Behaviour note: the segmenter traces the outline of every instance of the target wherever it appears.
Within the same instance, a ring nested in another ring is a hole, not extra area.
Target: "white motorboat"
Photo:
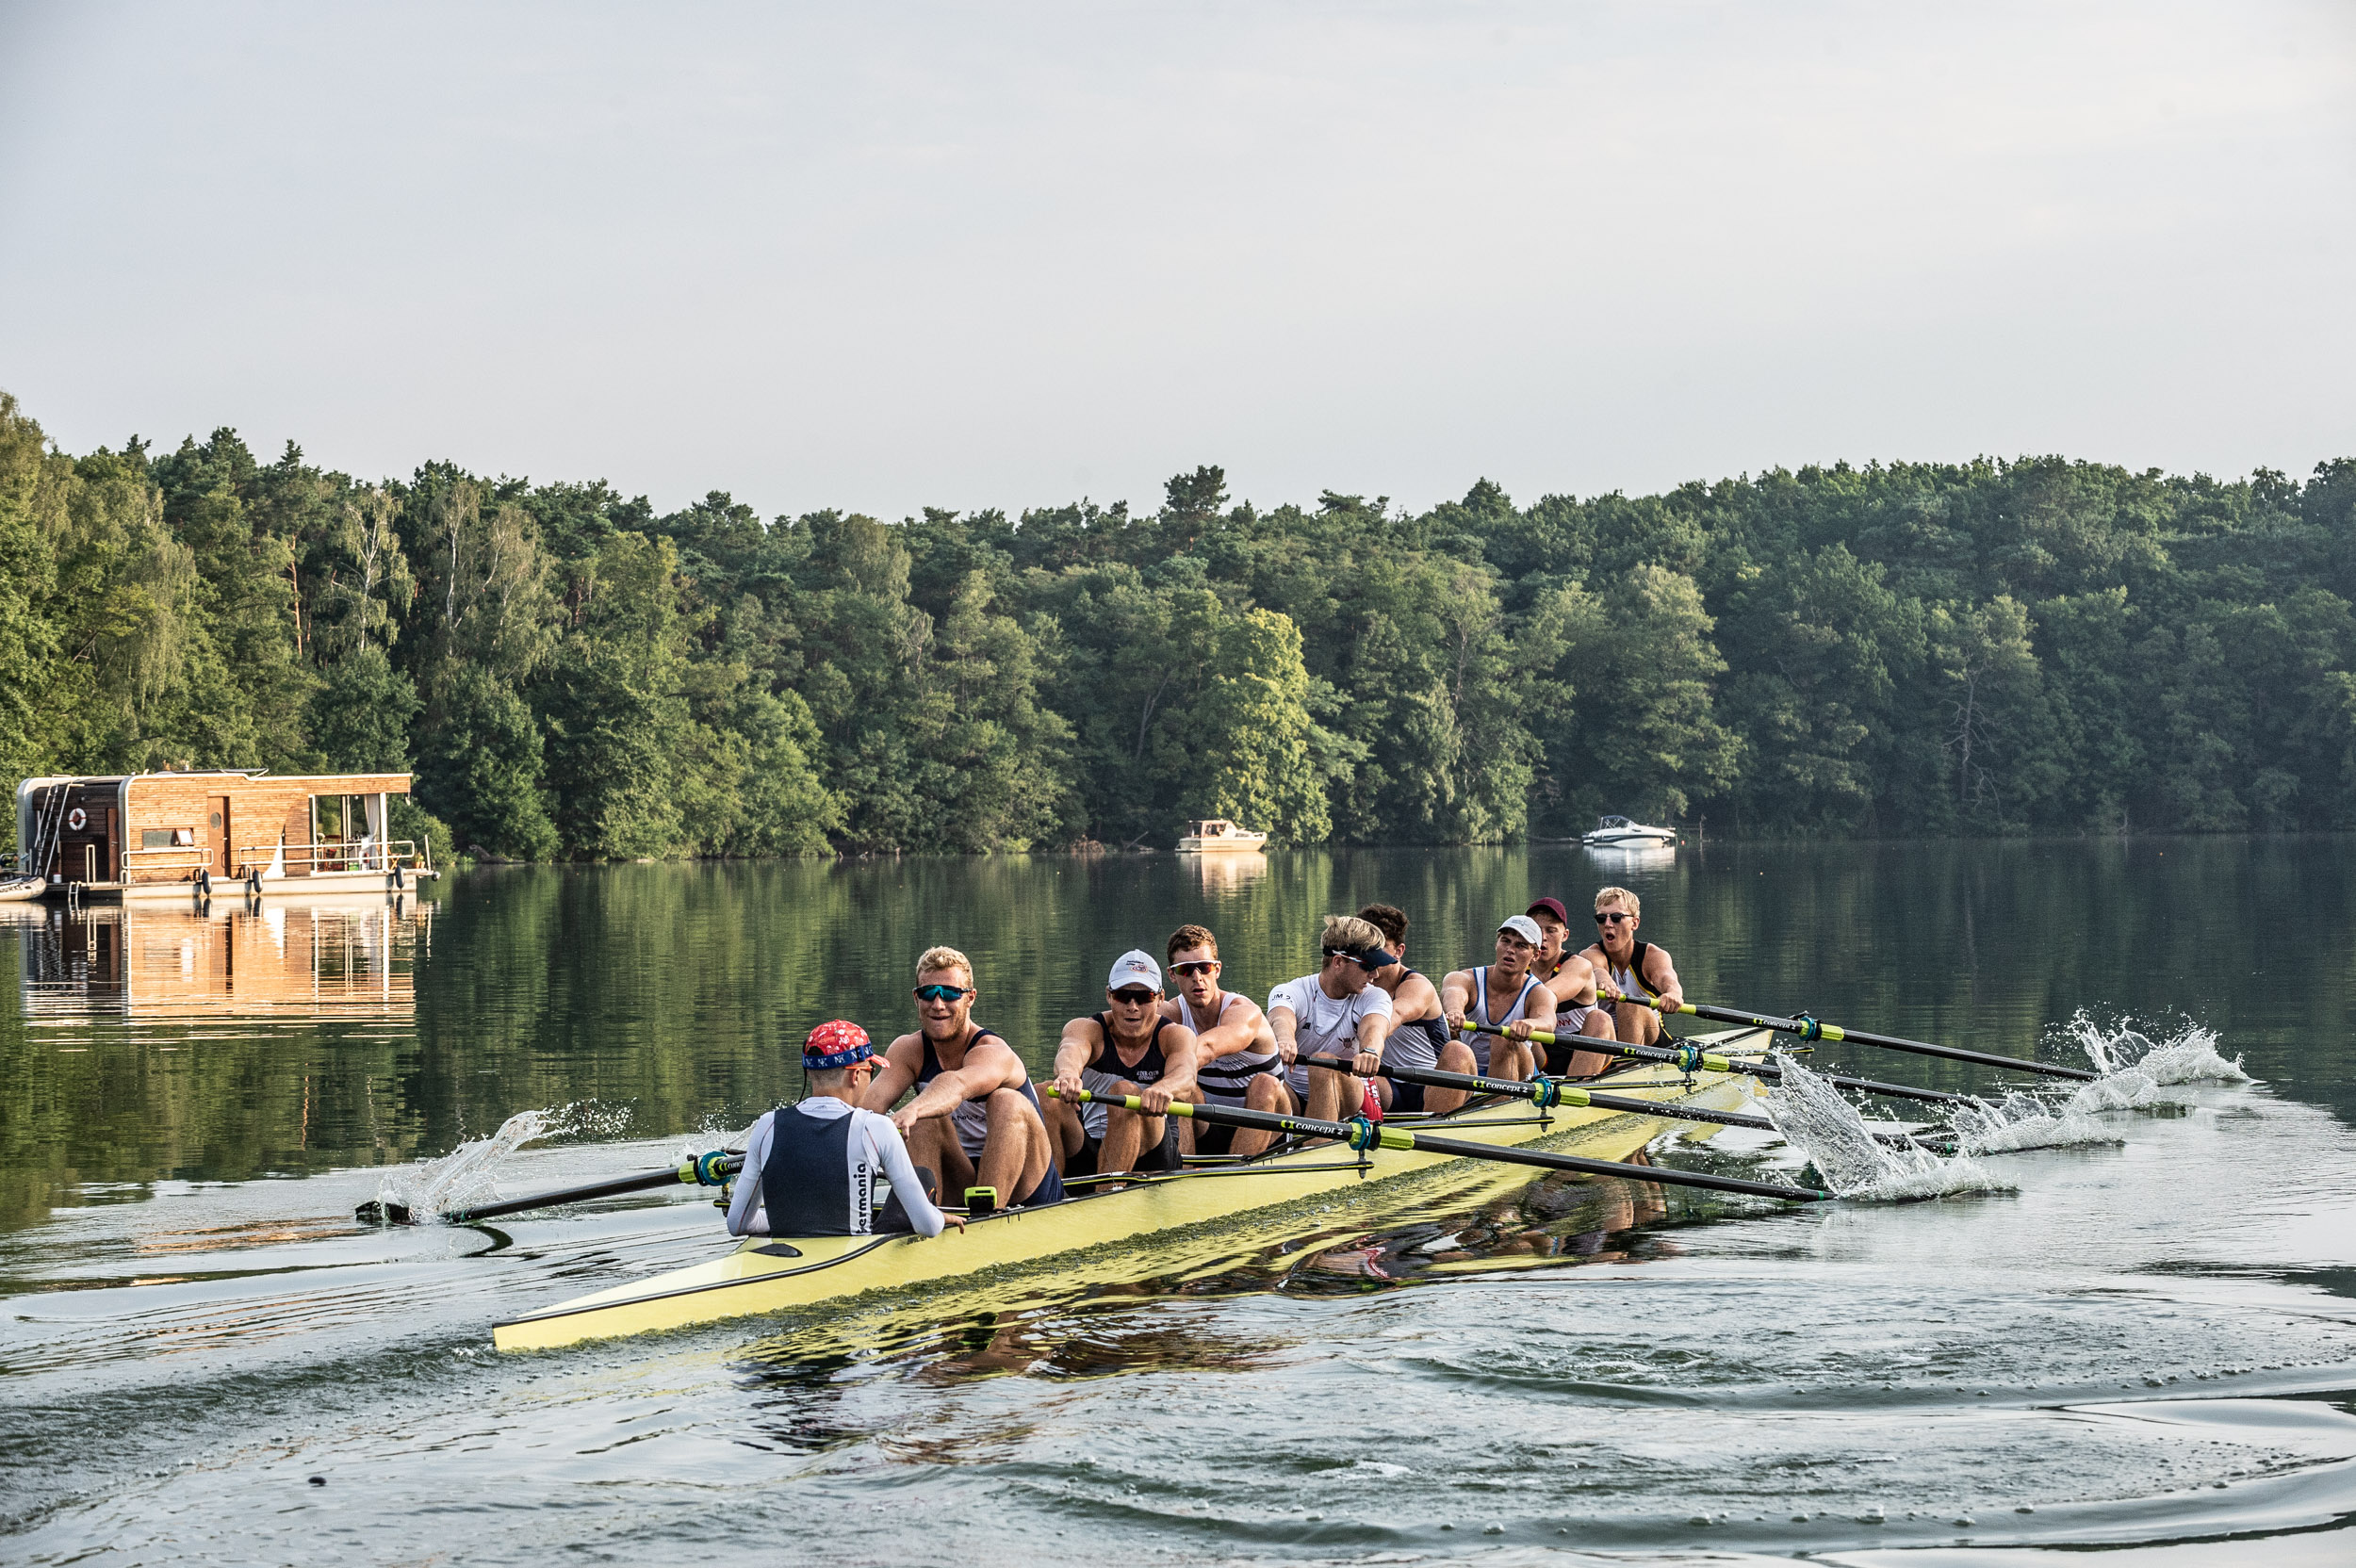
[[[1267,833],[1244,829],[1224,819],[1203,819],[1190,823],[1191,831],[1180,840],[1175,847],[1180,854],[1197,854],[1258,853],[1263,851],[1268,837]]]
[[[0,874],[0,903],[27,901],[41,898],[45,890],[44,879],[39,875],[27,874]]]
[[[1583,835],[1580,842],[1591,848],[1653,848],[1673,846],[1677,840],[1676,830],[1637,823],[1622,815],[1607,815],[1600,818],[1596,828]]]

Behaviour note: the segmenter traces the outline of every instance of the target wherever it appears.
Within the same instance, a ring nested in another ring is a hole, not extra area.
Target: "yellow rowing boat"
[[[1332,1200],[1376,1196],[1423,1207],[1468,1189],[1527,1182],[1528,1168],[1432,1152],[1381,1149],[1359,1154],[1333,1142],[1277,1148],[1260,1158],[1159,1176],[1039,1209],[1000,1211],[930,1239],[912,1235],[746,1238],[711,1261],[603,1290],[495,1326],[495,1345],[501,1350],[552,1348],[589,1340],[671,1330],[928,1283],[988,1288],[1044,1267],[1066,1279],[1091,1254],[1117,1255],[1142,1238],[1158,1237],[1193,1262],[1234,1248],[1231,1224],[1249,1216],[1261,1244],[1331,1226]],[[1399,1125],[1492,1146],[1560,1145],[1598,1159],[1624,1160],[1665,1131],[1702,1131],[1692,1123],[1590,1107],[1558,1107],[1540,1116],[1523,1102],[1483,1098],[1448,1116],[1400,1120]],[[1747,1079],[1650,1063],[1605,1080],[1615,1093],[1707,1109],[1734,1110],[1749,1096]],[[1720,1055],[1755,1053],[1769,1036],[1763,1029],[1704,1037]]]

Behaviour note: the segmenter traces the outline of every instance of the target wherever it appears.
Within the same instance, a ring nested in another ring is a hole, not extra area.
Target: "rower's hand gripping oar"
[[[1172,1101],[1168,1113],[1210,1123],[1336,1139],[1360,1152],[1375,1148],[1411,1151],[1745,1194],[1796,1201],[1828,1200],[1836,1195],[1826,1191],[1581,1157],[1507,1146],[1495,1146],[1409,1131],[1392,1124],[1379,1124],[1363,1118],[1335,1122],[1234,1107]],[[1047,1092],[1076,1102],[1095,1102],[1141,1112],[1140,1097],[1099,1095],[1084,1089],[1066,1094],[1052,1087]]]
[[[1566,1043],[1577,1048],[1644,1061],[1667,1063],[1688,1072],[1702,1070],[1741,1073],[1779,1084],[1782,1070],[1775,1066],[1705,1052],[1691,1042],[1669,1047],[1639,1045],[1585,1036],[1533,1030],[1529,1037],[1543,1044]],[[1842,1075],[1819,1072],[1817,1076],[1840,1087],[1877,1095],[1945,1105],[1978,1105],[1972,1097]],[[1468,1022],[1464,1031],[1503,1037],[1501,1028]]]
[[[2087,1082],[2100,1075],[2090,1070],[1854,1030],[1821,1021],[1806,1012],[1790,1018],[1752,1013],[1710,1004],[1668,1004],[1658,998],[1599,990],[1602,1000],[1648,1007],[1664,1014],[1685,1014],[1720,1021],[1744,1024],[1794,1035],[1804,1040],[1844,1041],[1934,1057]]]
[[[1427,1069],[1413,1069],[1384,1064],[1380,1075],[1398,1081],[1525,1099],[1543,1111],[1556,1106],[1591,1107],[1604,1110],[1775,1132],[1779,1131],[1768,1118],[1743,1113],[1707,1109],[1591,1090],[1560,1079],[1545,1077],[1527,1082]],[[1351,1059],[1327,1056],[1304,1056],[1299,1059],[1310,1067],[1347,1073],[1355,1071]],[[1945,1148],[1944,1142],[1897,1131],[1874,1133],[1874,1136],[1883,1141]]]
[[[714,1151],[686,1157],[673,1168],[524,1198],[482,1204],[449,1212],[439,1217],[450,1224],[465,1225],[501,1216],[679,1184],[720,1186],[743,1168],[744,1155]],[[407,1224],[415,1222],[408,1205],[372,1200],[358,1206],[354,1217],[364,1224]]]

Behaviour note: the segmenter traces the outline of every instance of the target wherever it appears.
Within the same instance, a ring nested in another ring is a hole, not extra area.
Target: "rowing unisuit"
[[[927,1237],[939,1235],[949,1222],[929,1196],[930,1182],[912,1165],[901,1135],[889,1118],[856,1107],[877,1061],[864,1029],[840,1019],[817,1026],[805,1042],[802,1063],[811,1094],[800,1103],[777,1107],[760,1119],[750,1135],[727,1218],[729,1233],[786,1236],[858,1235],[913,1231]],[[891,1198],[880,1207],[875,1201],[878,1180],[890,1182]]]

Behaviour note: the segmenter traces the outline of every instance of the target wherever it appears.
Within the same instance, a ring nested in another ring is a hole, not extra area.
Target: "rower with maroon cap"
[[[1598,1039],[1615,1039],[1611,1008],[1598,1003],[1595,971],[1585,956],[1566,951],[1569,923],[1565,907],[1560,900],[1548,895],[1534,902],[1526,912],[1538,925],[1543,942],[1533,971],[1555,1001],[1557,1036],[1580,1035]],[[1546,1045],[1546,1070],[1554,1076],[1593,1077],[1606,1071],[1611,1058],[1599,1052],[1575,1051],[1565,1043]]]

